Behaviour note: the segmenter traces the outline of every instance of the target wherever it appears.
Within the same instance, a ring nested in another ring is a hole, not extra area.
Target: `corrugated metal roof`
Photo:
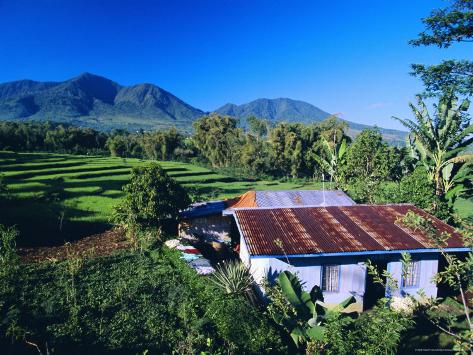
[[[285,191],[250,191],[237,198],[227,201],[227,206],[232,209],[236,208],[251,207],[270,207],[275,208],[309,206],[348,206],[353,205],[356,203],[342,191],[338,190],[289,190]]]
[[[256,191],[247,191],[246,193],[233,199],[227,200],[225,201],[227,206],[227,208],[236,208],[253,207],[257,207],[256,200]]]
[[[192,204],[190,207],[180,213],[180,218],[193,218],[206,216],[216,214],[221,214],[226,207],[225,201],[210,201],[208,202],[201,202]]]
[[[350,206],[324,207],[239,209],[235,210],[235,217],[239,226],[251,255],[289,255],[331,253],[377,251],[387,251],[435,248],[424,233],[407,229],[396,224],[396,219],[411,210],[419,214],[432,218],[437,228],[452,235],[448,243],[448,248],[459,248],[464,246],[461,237],[453,228],[412,205],[354,205]],[[282,244],[282,248],[274,242],[279,239]]]

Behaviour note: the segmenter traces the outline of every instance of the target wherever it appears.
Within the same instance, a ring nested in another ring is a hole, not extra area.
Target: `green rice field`
[[[110,227],[109,219],[113,208],[123,196],[122,186],[128,182],[131,168],[151,163],[145,160],[92,156],[84,156],[53,154],[0,152],[0,174],[3,174],[9,190],[9,199],[0,202],[0,223],[16,224],[21,232],[19,243],[25,245],[42,245],[55,244],[77,239],[90,234],[102,232]],[[233,197],[252,189],[264,190],[301,189],[320,188],[319,185],[290,182],[247,180],[222,175],[205,168],[186,163],[165,161],[160,163],[167,172],[184,186],[191,189],[192,193],[205,199],[212,199]]]

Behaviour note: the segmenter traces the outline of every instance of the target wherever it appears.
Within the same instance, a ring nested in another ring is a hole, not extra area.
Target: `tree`
[[[272,166],[280,175],[289,175],[295,178],[302,175],[312,175],[314,168],[313,155],[312,153],[316,148],[317,143],[320,136],[320,130],[317,125],[305,125],[297,123],[293,124],[285,123],[279,123],[269,132],[269,140],[271,151]]]
[[[320,132],[320,135],[325,138],[329,142],[333,142],[336,144],[340,143],[344,138],[350,143],[349,137],[345,133],[349,127],[348,123],[340,119],[337,114],[334,114],[320,122],[317,123],[316,126]]]
[[[435,194],[435,184],[429,179],[428,172],[423,165],[416,167],[413,172],[402,177],[399,184],[397,202],[406,203],[413,203],[418,207],[436,215],[439,218],[444,219],[449,216],[440,215],[443,211],[442,201]]]
[[[254,176],[257,176],[265,173],[270,170],[269,165],[269,160],[268,143],[250,134],[247,134],[245,143],[241,150],[240,155],[240,161],[242,169]]]
[[[196,120],[193,125],[195,131],[193,138],[195,145],[201,152],[204,157],[215,167],[225,167],[229,166],[233,158],[236,154],[235,150],[240,148],[242,131],[237,128],[237,121],[233,118],[229,116],[221,116],[217,114],[212,114]]]
[[[429,46],[433,45],[442,48],[447,48],[456,42],[460,42],[469,43],[473,42],[473,0],[455,0],[451,6],[444,9],[438,9],[431,12],[430,16],[421,20],[426,27],[425,31],[421,32],[417,39],[411,40],[410,44],[416,46]],[[427,95],[461,94],[470,96],[473,95],[473,62],[465,60],[446,60],[439,64],[435,65],[427,66],[420,64],[412,64],[412,74],[419,77],[424,83]]]
[[[130,238],[135,242],[136,234],[143,231],[147,232],[151,232],[160,237],[164,227],[169,223],[177,221],[180,211],[188,206],[190,202],[187,192],[156,163],[153,163],[148,166],[142,167],[136,167],[132,170],[130,182],[122,188],[126,194],[125,199],[115,208],[113,220],[126,229]]]
[[[400,158],[395,149],[383,142],[381,133],[376,129],[365,129],[358,135],[348,149],[346,155],[346,163],[343,167],[342,173],[345,175],[345,182],[355,195],[355,199],[371,203],[375,202],[375,197],[380,187],[382,182],[393,179],[393,173],[400,162]]]
[[[155,160],[159,159],[163,160],[167,160],[171,159],[174,155],[176,149],[182,147],[184,138],[177,130],[177,129],[173,127],[167,130],[156,131],[140,134],[140,142],[143,151],[146,158]]]
[[[261,119],[256,118],[255,116],[251,116],[247,118],[247,122],[248,126],[250,132],[254,134],[259,138],[261,138],[265,137],[268,133],[269,128],[269,124],[267,120]]]
[[[450,190],[461,184],[460,180],[455,180],[453,174],[459,171],[465,162],[473,158],[473,154],[469,153],[462,154],[473,141],[473,126],[467,113],[470,104],[468,100],[464,100],[458,106],[457,99],[445,96],[441,98],[438,105],[434,105],[434,117],[430,116],[426,105],[418,95],[418,106],[410,104],[415,120],[395,118],[411,131],[409,136],[412,153],[428,171],[430,179],[434,182],[437,196],[442,197]]]
[[[118,134],[113,136],[108,139],[106,144],[110,152],[111,156],[116,157],[126,157],[128,154],[130,150],[129,143],[129,138],[125,135]]]

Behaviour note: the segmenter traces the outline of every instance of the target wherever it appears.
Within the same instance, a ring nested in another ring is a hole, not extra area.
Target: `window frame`
[[[341,269],[341,264],[324,264],[326,265],[321,265],[320,286],[322,291],[324,292],[331,293],[336,293],[340,292]],[[330,268],[328,267],[336,267],[338,270],[337,277],[338,275],[337,283],[336,281],[337,288],[336,290],[332,290],[324,289],[324,277],[326,274],[326,268]]]
[[[402,287],[407,289],[412,288],[418,288],[420,284],[421,266],[421,261],[419,260],[413,260],[409,263],[412,265],[416,265],[416,267],[415,274],[413,279],[415,282],[411,284],[407,285],[406,282],[408,278],[406,277],[410,275],[402,275],[402,271],[401,270],[401,275]]]

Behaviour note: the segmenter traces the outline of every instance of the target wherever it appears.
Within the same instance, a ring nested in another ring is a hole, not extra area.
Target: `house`
[[[232,199],[196,203],[191,206],[180,214],[180,220],[178,228],[178,234],[181,238],[198,237],[212,241],[230,243],[232,239],[232,234],[237,235],[237,243],[239,239],[238,232],[233,218],[232,211],[237,208],[248,208],[271,207],[275,208],[288,207],[315,206],[346,206],[353,205],[356,203],[342,191],[338,190],[291,190],[289,191],[249,191],[239,197]]]
[[[452,234],[444,251],[451,252],[466,252],[471,249],[464,247],[461,236],[453,228],[412,205],[362,205],[348,204],[344,206],[318,207],[294,206],[289,208],[283,207],[242,207],[233,208],[230,213],[234,218],[240,238],[240,258],[250,269],[256,282],[261,285],[264,279],[274,280],[281,271],[288,270],[297,274],[308,290],[315,285],[321,286],[327,304],[337,304],[351,295],[355,296],[357,302],[351,306],[353,310],[361,311],[372,306],[382,296],[396,293],[416,295],[420,289],[428,296],[437,297],[437,286],[431,279],[438,272],[440,252],[423,232],[411,230],[399,225],[396,220],[410,211],[433,219],[435,225],[439,230]],[[365,264],[366,260],[371,260],[379,270],[386,270],[392,274],[400,286],[399,290],[384,290],[374,283],[368,274]],[[401,252],[409,252],[413,258],[407,274],[403,279],[401,271]]]

